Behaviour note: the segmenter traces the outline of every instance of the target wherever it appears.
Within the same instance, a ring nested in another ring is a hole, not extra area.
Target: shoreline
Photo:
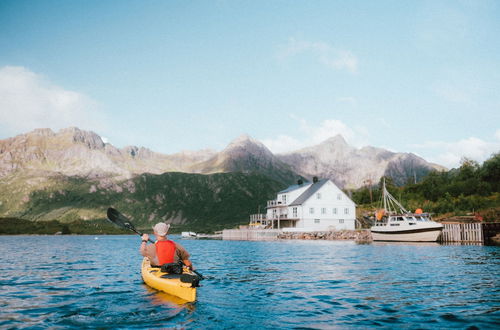
[[[367,241],[372,241],[371,231],[367,229],[361,230],[352,230],[330,231],[303,232],[283,232],[277,235],[277,239],[280,240],[342,240]]]

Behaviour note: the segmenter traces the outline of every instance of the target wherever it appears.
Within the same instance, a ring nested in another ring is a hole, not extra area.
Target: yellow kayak
[[[155,289],[180,298],[188,302],[194,302],[196,299],[196,288],[198,285],[198,277],[193,273],[184,267],[183,274],[171,274],[161,271],[161,269],[157,267],[152,267],[148,258],[144,258],[142,263],[141,272],[143,280],[147,285]]]

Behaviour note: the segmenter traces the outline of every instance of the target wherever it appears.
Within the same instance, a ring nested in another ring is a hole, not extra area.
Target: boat
[[[143,281],[149,286],[155,289],[180,298],[186,302],[194,302],[196,299],[196,292],[199,281],[199,277],[185,267],[183,267],[183,274],[171,274],[162,271],[160,267],[151,266],[150,260],[146,257],[142,260],[141,273]]]
[[[384,179],[383,183],[382,196],[383,208],[376,212],[375,223],[370,230],[374,241],[396,241],[419,242],[436,242],[438,239],[443,229],[443,225],[431,220],[430,214],[424,213],[421,209],[417,209],[414,213],[408,211],[387,191]]]
[[[182,238],[196,238],[198,236],[197,233],[189,231],[187,232],[182,232],[181,235]]]

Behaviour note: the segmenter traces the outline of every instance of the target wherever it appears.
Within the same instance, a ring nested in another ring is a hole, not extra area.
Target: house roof
[[[287,193],[295,190],[298,189],[305,187],[309,185],[311,185],[311,183],[303,183],[305,184],[298,185],[298,184],[290,186],[284,190],[278,192],[278,194]]]
[[[315,183],[311,184],[309,188],[305,191],[296,199],[289,205],[291,206],[300,205],[302,204],[313,195],[325,184],[330,180],[326,179],[322,179]]]

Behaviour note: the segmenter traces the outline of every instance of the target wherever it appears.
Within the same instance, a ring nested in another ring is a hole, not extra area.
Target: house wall
[[[306,231],[311,230],[340,230],[344,229],[355,230],[355,203],[332,182],[328,181],[313,195],[298,208],[300,220],[296,223],[296,228],[302,228]],[[293,206],[290,206],[288,211],[291,215]]]

